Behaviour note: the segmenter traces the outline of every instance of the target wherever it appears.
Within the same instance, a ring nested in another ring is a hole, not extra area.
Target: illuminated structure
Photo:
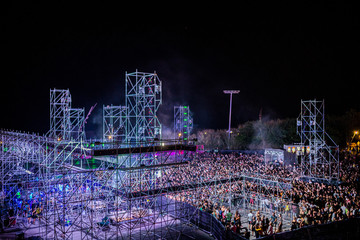
[[[195,146],[175,145],[156,146],[137,148],[107,149],[91,150],[78,142],[54,139],[34,134],[0,130],[1,141],[0,164],[1,176],[0,202],[4,209],[32,199],[41,203],[42,215],[34,224],[29,224],[25,216],[22,230],[26,236],[40,236],[45,239],[151,239],[159,237],[170,238],[186,233],[190,228],[185,226],[193,216],[196,209],[171,197],[175,193],[186,189],[181,186],[176,186],[176,183],[162,184],[157,180],[165,175],[170,178],[180,173],[181,169],[186,166],[188,161],[195,150]],[[134,166],[122,167],[122,163],[136,159],[146,159],[148,154],[156,155],[156,161],[142,165],[133,162]],[[98,162],[91,166],[90,162]],[[22,222],[20,216],[17,221]],[[107,216],[109,220],[103,220]]]
[[[177,186],[175,182],[162,182],[161,179],[170,179],[180,174],[182,168],[186,167],[195,154],[196,146],[180,145],[172,145],[162,141],[154,141],[161,133],[161,126],[155,114],[161,102],[161,83],[156,74],[135,73],[127,75],[127,103],[128,107],[114,106],[104,107],[104,137],[114,136],[115,140],[127,137],[132,146],[120,149],[117,144],[96,142],[90,142],[84,138],[84,110],[71,108],[71,96],[69,90],[50,89],[50,130],[46,136],[7,130],[0,130],[0,200],[1,208],[6,210],[30,201],[39,202],[41,214],[34,224],[29,224],[26,217],[18,217],[18,223],[26,237],[37,236],[47,239],[146,239],[164,238],[176,239],[181,235],[193,230],[187,225],[195,215],[196,208],[174,198],[175,193],[191,188],[195,189],[196,185]],[[128,127],[125,135],[120,131],[124,125]],[[8,225],[2,218],[2,224]],[[139,145],[144,141],[148,143]]]
[[[280,149],[268,149],[270,148],[266,149],[265,150],[264,152],[265,164],[272,163],[276,162],[280,164],[284,164],[284,151]]]
[[[69,90],[51,89],[50,92],[50,129],[48,133],[49,137],[54,138],[59,140],[78,140],[85,137],[85,131],[83,126],[85,117],[85,112],[84,108],[71,108],[71,95]]]
[[[174,135],[176,140],[181,140],[186,141],[190,140],[190,135],[193,128],[193,118],[189,106],[174,106]]]
[[[161,125],[159,120],[157,117],[157,112],[162,102],[162,87],[160,79],[156,73],[146,73],[137,71],[135,72],[125,74],[125,93],[126,97],[125,101],[126,107],[126,121],[125,128],[126,142],[132,145],[137,145],[152,142],[156,139],[161,139]]]
[[[124,106],[115,106],[111,105],[111,106],[107,105],[109,106],[103,106],[103,141],[112,142],[122,142],[125,138],[125,131],[126,111],[126,107]]]
[[[68,90],[54,90],[50,103],[54,110],[49,115],[53,124],[47,136],[4,130],[0,130],[0,201],[2,209],[9,209],[27,202],[39,203],[41,214],[34,224],[29,224],[26,217],[18,216],[18,223],[26,237],[39,236],[44,239],[178,239],[183,235],[191,235],[193,225],[198,227],[201,220],[199,209],[190,205],[200,199],[204,191],[210,191],[209,199],[217,203],[240,206],[256,208],[249,196],[254,196],[259,200],[270,197],[272,193],[265,187],[272,186],[283,199],[289,198],[283,192],[291,186],[281,179],[257,175],[253,173],[231,172],[226,176],[218,172],[211,179],[199,178],[193,175],[192,169],[198,168],[195,145],[162,141],[155,141],[156,124],[152,125],[146,130],[138,132],[140,136],[125,135],[133,145],[120,148],[115,142],[91,142],[83,138],[73,138],[71,132],[77,132],[68,126],[83,125],[71,123],[71,113],[66,112],[71,109],[71,97]],[[108,133],[115,133],[124,123],[121,119],[129,109],[124,107],[113,106],[104,108],[110,113],[105,113],[107,126],[113,126]],[[216,231],[220,231],[219,235],[226,232],[221,222]],[[188,112],[182,116],[190,116],[189,106],[181,106]],[[133,124],[126,114],[125,124]],[[139,129],[145,121],[132,125]],[[215,221],[210,219],[209,225],[211,229]],[[146,118],[139,109],[139,118]],[[151,98],[142,97],[149,100],[147,106],[152,104]],[[155,114],[147,118],[158,120]],[[231,191],[218,191],[221,187]],[[76,121],[82,122],[83,118],[79,117]],[[158,82],[153,87],[162,85]],[[117,131],[118,137],[123,136]],[[181,177],[181,181],[176,180]]]
[[[301,140],[302,154],[300,154],[302,175],[306,177],[329,179],[339,179],[339,148],[336,144],[326,132],[325,127],[324,100],[320,101],[314,100],[301,100],[301,113],[297,120],[297,130]],[[303,146],[306,147],[306,154]]]

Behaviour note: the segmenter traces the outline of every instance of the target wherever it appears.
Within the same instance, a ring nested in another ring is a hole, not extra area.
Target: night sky
[[[125,71],[133,72],[137,69],[143,72],[156,72],[163,83],[163,104],[158,116],[165,126],[172,127],[173,105],[189,105],[194,115],[195,126],[199,129],[209,128],[226,129],[228,124],[229,96],[222,93],[223,89],[240,89],[240,94],[233,97],[233,127],[244,122],[257,119],[261,108],[265,118],[269,119],[297,117],[300,111],[300,99],[325,99],[326,114],[341,115],[352,108],[360,112],[359,99],[359,13],[355,5],[338,2],[325,1],[326,4],[305,3],[288,6],[249,6],[212,6],[214,10],[219,7],[218,11],[209,12],[204,9],[189,11],[191,6],[166,8],[160,6],[154,9],[137,9],[111,6],[65,5],[52,1],[46,5],[29,3],[9,5],[3,8],[1,26],[2,85],[0,89],[1,111],[0,128],[45,133],[49,127],[49,88],[70,89],[74,107],[85,107],[87,112],[93,104],[98,104],[87,124],[88,137],[101,133],[101,113],[103,104],[125,104],[124,85]]]

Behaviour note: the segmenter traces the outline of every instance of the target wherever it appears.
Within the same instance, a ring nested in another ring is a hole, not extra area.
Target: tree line
[[[283,148],[284,144],[300,143],[300,138],[297,133],[296,118],[288,118],[286,119],[281,119],[261,121],[249,121],[233,129],[229,140],[227,130],[223,129],[216,130],[212,129],[207,129],[199,130],[191,137],[199,139],[197,144],[204,145],[206,149],[253,149],[276,148]],[[340,147],[345,147],[347,143],[352,139],[354,130],[360,130],[360,112],[353,110],[351,110],[340,116],[325,116],[325,130]],[[358,135],[352,140],[357,142]]]

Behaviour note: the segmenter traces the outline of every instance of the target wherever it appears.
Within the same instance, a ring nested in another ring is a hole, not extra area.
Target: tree
[[[253,140],[254,134],[253,122],[247,122],[244,124],[239,126],[237,130],[237,135],[235,138],[235,143],[238,149],[249,149],[249,146]]]
[[[300,143],[300,139],[296,129],[296,118],[288,118],[286,119],[281,119],[265,121],[249,121],[232,130],[233,132],[229,141],[227,132],[225,129],[217,130],[210,129],[198,131],[197,133],[198,143],[205,146],[206,149],[227,149],[229,145],[229,149],[263,149],[268,147],[275,148],[283,148],[284,144]],[[353,135],[354,130],[360,131],[360,112],[353,110],[349,110],[345,115],[339,116],[330,116],[326,118],[325,130],[335,142],[342,147],[346,147],[346,142],[350,140]]]

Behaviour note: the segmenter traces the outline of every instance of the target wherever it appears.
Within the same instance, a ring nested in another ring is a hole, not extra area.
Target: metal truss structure
[[[174,136],[176,140],[187,141],[189,140],[190,135],[193,128],[193,118],[189,106],[174,106]]]
[[[24,230],[36,235],[45,235],[51,231],[54,235],[50,238],[55,238],[56,232],[66,232],[61,228],[61,224],[50,224],[50,222],[56,222],[64,216],[64,209],[55,206],[62,206],[66,197],[55,194],[57,188],[61,187],[64,188],[68,181],[64,181],[64,176],[71,177],[71,171],[66,170],[71,167],[74,156],[80,153],[79,147],[80,143],[71,142],[37,135],[11,131],[5,131],[1,130],[1,151],[0,155],[1,163],[1,191],[3,198],[1,203],[3,209],[11,209]],[[29,208],[36,206],[42,209],[43,215],[38,225],[32,226],[26,220],[32,213]],[[24,215],[22,221],[20,215],[25,212],[29,215]]]
[[[126,142],[133,145],[148,143],[154,141],[154,139],[161,139],[161,125],[159,120],[157,117],[157,112],[162,102],[162,84],[156,72],[152,73],[137,72],[125,73],[125,93],[126,97],[125,102],[127,108],[126,111],[126,129],[125,127]]]
[[[301,146],[307,146],[307,151],[300,155],[301,157],[301,170],[304,177],[327,179],[339,179],[339,148],[338,146],[325,131],[325,105],[324,100],[320,101],[314,100],[301,100],[301,112],[299,117],[297,120],[297,130],[301,140]]]
[[[70,139],[77,141],[81,140],[79,139],[84,139],[86,138],[84,129],[85,109],[83,108],[70,108],[70,117],[69,115],[70,121],[69,120],[70,126],[70,131],[69,133]]]
[[[191,145],[163,144],[159,142],[150,146],[110,149],[112,148],[94,149],[87,148],[87,143],[53,139],[48,137],[10,131],[1,131],[1,203],[5,208],[21,206],[17,215],[21,216],[22,203],[39,205],[41,212],[39,219],[33,224],[27,223],[27,217],[18,217],[26,236],[40,236],[45,239],[152,239],[157,238],[176,239],[181,235],[191,234],[188,226],[197,215],[196,208],[189,205],[197,206],[198,200],[205,199],[228,207],[238,206],[253,210],[265,207],[261,203],[268,198],[272,204],[288,198],[289,184],[282,179],[274,179],[269,176],[249,175],[245,172],[231,172],[226,175],[218,173],[210,178],[192,173],[200,164],[193,161],[196,147]]]
[[[125,138],[125,132],[126,112],[126,107],[124,106],[115,106],[111,105],[111,106],[107,105],[109,106],[103,106],[103,141],[106,142],[122,142]]]
[[[274,211],[278,210],[269,206],[275,206],[284,205],[285,202],[291,202],[291,191],[292,185],[290,181],[286,179],[276,178],[278,177],[272,177],[256,174],[255,175],[251,174],[252,175],[243,175],[242,178],[241,201],[240,205],[245,209],[257,210],[266,211]]]
[[[1,131],[1,151],[0,155],[1,165],[1,204],[3,209],[14,209],[19,223],[27,236],[40,236],[44,239],[143,239],[166,238],[174,239],[190,230],[186,225],[194,214],[195,209],[190,207],[186,203],[173,198],[173,193],[184,191],[184,186],[180,186],[173,181],[190,159],[196,147],[181,145],[156,145],[144,147],[93,150],[88,148],[81,142],[61,140],[30,134],[8,131]],[[41,209],[38,220],[33,224],[28,223],[27,216],[21,217],[26,208]],[[149,154],[155,158],[149,160]],[[90,166],[89,162],[96,162]]]
[[[280,149],[265,149],[264,154],[264,156],[265,164],[272,163],[276,162],[280,164],[284,164],[284,151]]]
[[[47,136],[60,140],[68,140],[72,139],[74,140],[78,140],[85,137],[85,131],[82,125],[83,125],[85,117],[85,113],[84,108],[71,108],[71,95],[69,90],[54,89],[50,89],[50,129]]]
[[[190,235],[192,230],[189,226],[196,218],[198,201],[206,199],[216,203],[255,209],[261,207],[260,203],[266,198],[273,203],[289,198],[290,183],[285,179],[278,179],[246,172],[233,172],[230,168],[226,174],[218,170],[214,176],[194,171],[207,164],[206,154],[196,157],[196,147],[184,137],[189,135],[192,128],[187,122],[192,122],[191,114],[188,106],[179,106],[175,119],[180,119],[183,141],[161,141],[161,126],[156,114],[161,102],[161,83],[156,74],[137,72],[126,74],[126,107],[110,106],[103,108],[103,142],[92,143],[86,140],[84,130],[84,110],[71,108],[71,96],[69,90],[50,89],[50,130],[46,136],[6,130],[0,130],[0,197],[1,209],[9,212],[10,217],[15,218],[26,237],[39,236],[44,239],[177,239],[182,235]],[[125,138],[128,144],[117,143]],[[5,221],[1,217],[2,225],[8,225]],[[125,125],[125,136],[121,130]],[[109,135],[113,141],[109,144]],[[33,215],[38,216],[34,221]]]
[[[195,206],[200,202],[204,200],[209,201],[214,204],[228,207],[230,209],[241,209],[244,211],[252,210],[261,212],[261,214],[275,212],[284,209],[285,205],[291,201],[291,191],[292,185],[290,179],[285,179],[272,176],[267,176],[259,174],[252,174],[248,172],[231,172],[225,176],[222,174],[216,174],[209,179],[201,177],[192,177],[186,174],[182,181],[186,181],[187,191],[174,193],[174,198],[187,202]],[[183,176],[187,169],[194,169],[194,163],[190,162],[187,166],[181,170]]]
[[[0,197],[1,209],[8,212],[9,217],[16,221],[27,237],[32,236],[39,236],[44,239],[174,239],[192,230],[188,225],[197,209],[174,197],[178,193],[200,187],[192,182],[181,184],[175,180],[194,157],[196,146],[176,144],[172,142],[154,141],[161,133],[161,126],[156,116],[156,112],[161,102],[161,83],[156,74],[135,73],[127,75],[129,81],[134,76],[137,80],[134,87],[138,92],[133,96],[128,95],[130,109],[116,106],[104,107],[104,121],[109,128],[104,131],[104,136],[122,137],[119,128],[124,125],[124,112],[129,113],[126,117],[125,126],[129,127],[128,138],[132,145],[127,148],[119,148],[120,144],[92,143],[85,140],[84,127],[84,110],[71,108],[71,96],[69,90],[50,89],[50,130],[46,136],[6,130],[0,130],[0,162]],[[10,224],[1,218],[3,226]],[[36,213],[37,217],[34,221],[31,217]],[[136,104],[132,102],[136,98]]]

